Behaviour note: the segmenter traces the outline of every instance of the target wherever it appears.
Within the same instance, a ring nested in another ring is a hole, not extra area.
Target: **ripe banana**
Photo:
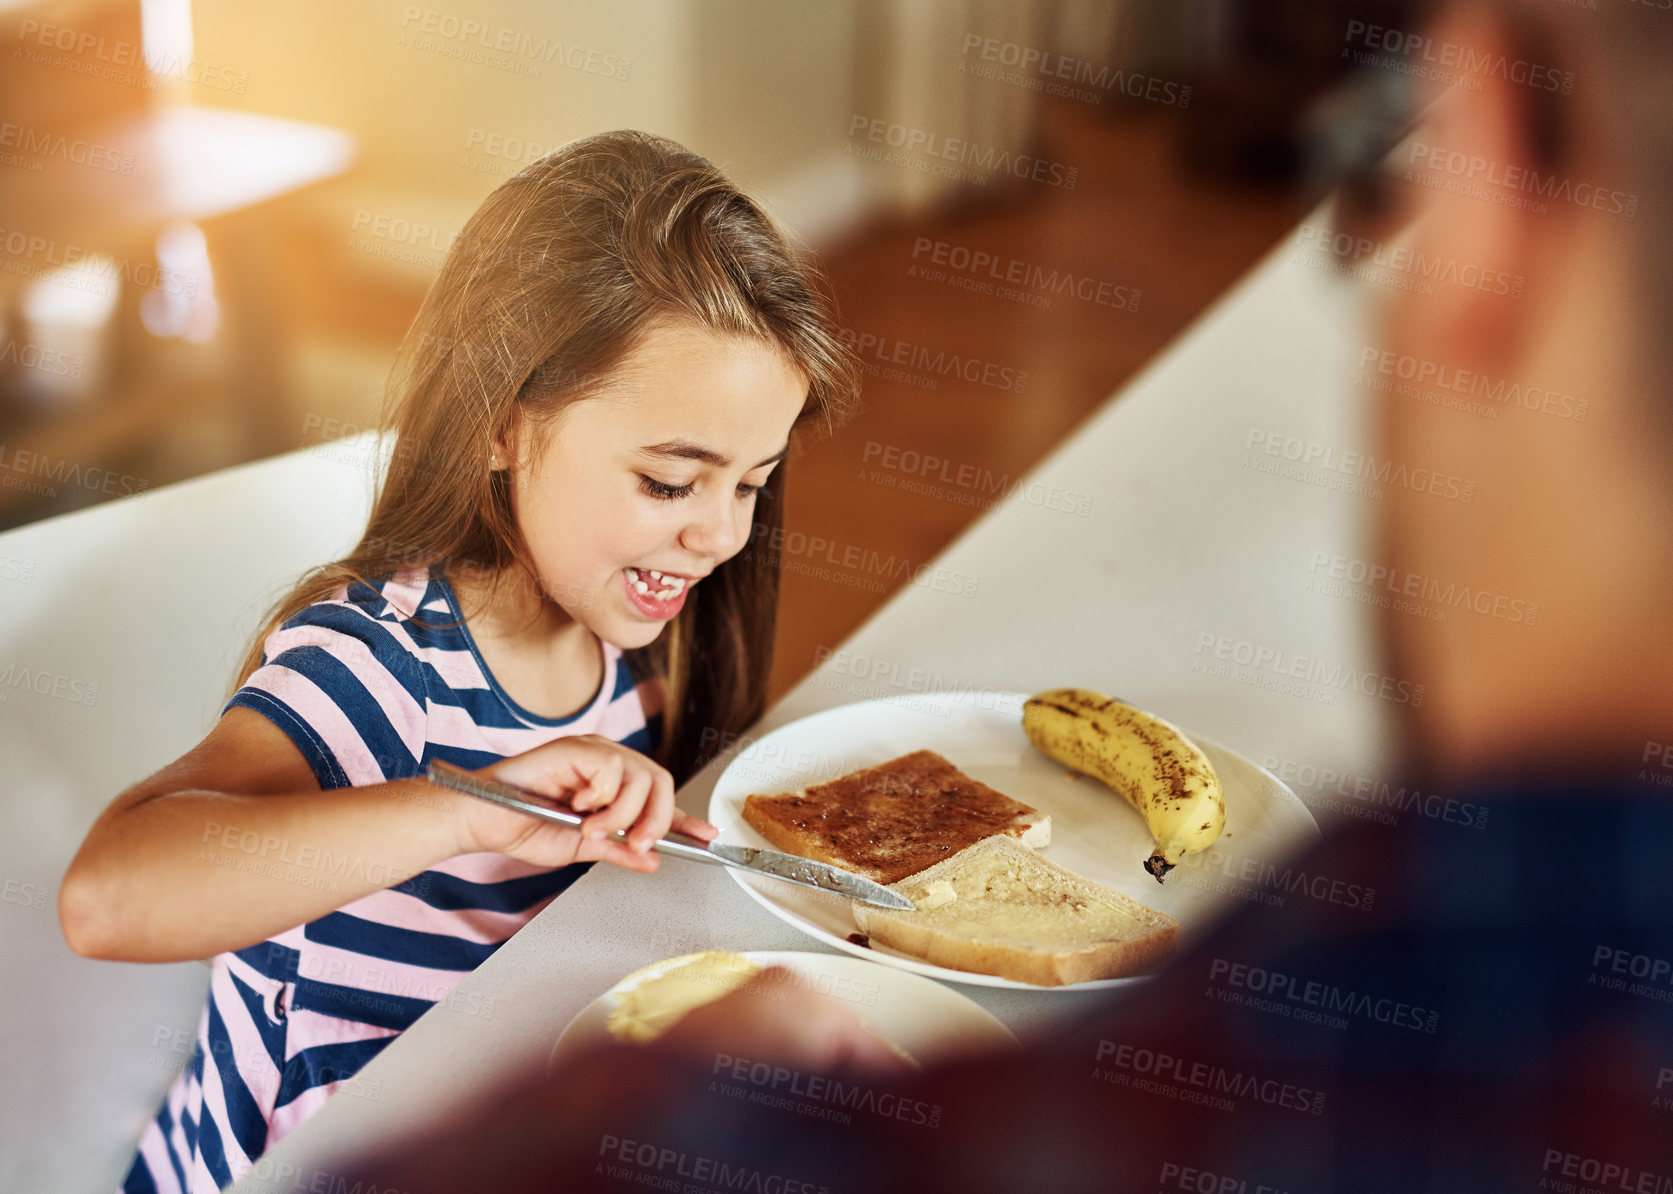
[[[1142,815],[1156,842],[1155,849],[1143,866],[1159,881],[1186,854],[1199,852],[1213,843],[1224,828],[1225,808],[1221,784],[1207,756],[1173,725],[1151,714],[1097,692],[1066,688],[1042,692],[1028,699],[1023,706],[1023,727],[1031,742],[1047,756],[1102,781],[1122,795]]]

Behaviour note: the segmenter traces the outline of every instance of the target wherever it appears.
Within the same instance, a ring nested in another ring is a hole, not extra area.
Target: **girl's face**
[[[616,371],[542,429],[523,423],[512,446],[512,504],[518,524],[539,570],[543,588],[573,619],[622,649],[644,646],[677,614],[694,586],[748,544],[758,490],[786,451],[789,432],[808,395],[808,382],[776,349],[749,339],[712,332],[682,321],[654,325]]]

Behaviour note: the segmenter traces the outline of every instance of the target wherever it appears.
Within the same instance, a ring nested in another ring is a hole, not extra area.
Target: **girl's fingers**
[[[638,817],[652,787],[652,776],[646,769],[636,767],[629,770],[621,780],[619,789],[608,806],[588,816],[580,827],[582,835],[607,836],[631,826]]]
[[[545,825],[518,833],[498,832],[491,847],[554,868],[576,862],[606,861],[633,871],[650,872],[660,863],[650,846],[673,827],[702,841],[712,840],[717,831],[709,824],[675,810],[672,775],[653,761],[611,740],[592,735],[555,740],[515,758],[500,761],[489,774],[511,783],[521,783],[556,799],[567,798],[572,809],[587,814],[577,830]],[[624,839],[612,837],[621,830]]]
[[[649,793],[642,812],[628,834],[629,844],[641,852],[649,851],[652,842],[666,835],[671,824],[674,810],[674,796],[671,778],[664,772],[653,775]]]
[[[605,754],[588,778],[584,787],[577,791],[571,801],[571,805],[578,811],[604,807],[616,799],[623,780],[625,765],[625,758],[619,751],[611,750]]]
[[[624,841],[612,839],[598,844],[603,847],[602,860],[624,868],[642,873],[649,873],[657,869],[660,861],[659,856],[653,852],[642,852],[632,849]]]
[[[502,852],[539,866],[556,869],[584,859],[582,848],[584,844],[575,830],[542,822],[536,833]]]
[[[675,809],[670,825],[671,830],[708,842],[718,836],[718,828],[705,820],[700,819]]]

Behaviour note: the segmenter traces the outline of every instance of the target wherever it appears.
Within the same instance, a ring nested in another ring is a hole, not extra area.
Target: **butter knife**
[[[652,842],[653,850],[670,856],[735,868],[829,892],[885,908],[915,911],[915,905],[905,897],[865,877],[825,863],[777,851],[717,842],[705,844],[684,834],[672,834]],[[432,783],[559,824],[577,828],[584,816],[552,804],[546,796],[517,786],[487,779],[441,760],[430,761],[425,776]],[[626,838],[620,830],[611,836],[618,841]]]

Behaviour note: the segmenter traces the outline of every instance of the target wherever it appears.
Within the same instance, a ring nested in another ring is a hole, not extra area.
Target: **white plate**
[[[1017,1039],[1002,1023],[968,997],[921,977],[880,966],[869,960],[800,951],[744,951],[743,955],[762,966],[781,965],[803,975],[814,988],[843,1001],[874,1030],[900,1046],[922,1064],[971,1050],[1018,1047]],[[619,1001],[620,981],[578,1013],[561,1034],[550,1059],[554,1062],[569,1052],[608,1038],[607,1018]]]
[[[1183,939],[1210,924],[1236,900],[1269,894],[1245,877],[1263,874],[1257,863],[1280,863],[1319,838],[1317,825],[1307,808],[1282,782],[1246,758],[1193,734],[1189,736],[1209,758],[1221,781],[1227,808],[1226,830],[1208,851],[1189,857],[1159,885],[1141,866],[1155,845],[1138,812],[1097,779],[1076,775],[1033,748],[1021,726],[1022,693],[962,692],[883,698],[831,708],[781,727],[758,740],[732,760],[715,785],[707,815],[723,841],[766,848],[771,845],[742,818],[745,797],[796,790],[921,749],[935,750],[972,777],[1051,816],[1052,844],[1041,853],[1054,862],[1178,919]],[[881,945],[861,946],[846,939],[857,930],[848,899],[729,868],[729,873],[769,911],[821,941],[852,954],[946,981],[1029,990],[1083,990],[1137,982],[1143,977],[1114,978],[1050,988],[933,965]]]

